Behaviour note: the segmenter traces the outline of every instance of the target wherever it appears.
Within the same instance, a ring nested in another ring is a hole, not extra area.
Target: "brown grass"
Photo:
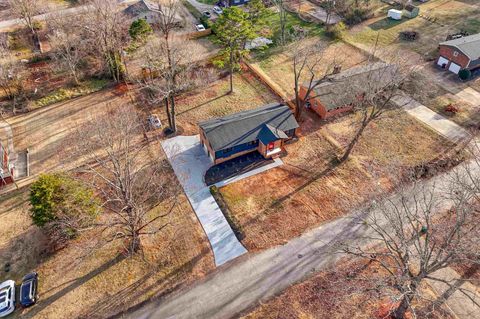
[[[380,193],[388,191],[405,170],[433,159],[451,146],[448,142],[417,122],[402,111],[392,111],[383,119],[369,126],[355,148],[351,159],[340,166],[335,166],[332,162],[352,135],[351,124],[355,115],[346,116],[326,125],[322,125],[319,119],[310,112],[302,124],[303,136],[296,142],[286,146],[287,154],[283,159],[285,165],[227,186],[220,190],[233,214],[235,214],[246,236],[242,242],[250,249],[264,249],[284,242],[322,223],[346,214]],[[265,184],[269,187],[258,187]]]
[[[234,93],[228,95],[229,85],[229,78],[225,77],[218,80],[207,86],[185,94],[177,98],[176,102],[177,108],[177,123],[183,130],[182,135],[191,135],[198,134],[198,130],[197,123],[200,121],[222,116],[254,108],[273,102],[279,101],[277,96],[275,95],[263,84],[248,71],[243,71],[234,75]],[[160,116],[163,123],[168,123],[163,107],[155,110]]]
[[[358,260],[356,261],[345,261],[336,265],[335,269],[321,272],[304,282],[290,287],[278,296],[260,305],[244,316],[243,319],[257,319],[329,318],[333,319],[348,318],[356,319],[365,318],[378,318],[381,313],[389,311],[392,307],[389,299],[384,297],[393,292],[385,288],[376,292],[366,290],[375,285],[375,279],[385,277],[385,271],[375,263],[370,263]],[[413,305],[418,311],[418,316],[422,318],[454,318],[450,314],[438,307],[433,313],[427,315],[423,308],[427,304],[417,303]],[[433,297],[432,293],[425,284],[421,289],[423,294]]]
[[[295,95],[294,94],[293,90],[294,86],[294,72],[291,58],[287,52],[291,51],[292,48],[287,47],[284,51],[274,55],[272,55],[256,63],[269,77],[291,96]],[[342,42],[336,42],[329,45],[324,52],[317,53],[322,56],[322,61],[316,71],[317,74],[324,74],[327,70],[332,68],[333,61],[341,65],[344,70],[363,63],[368,59],[360,50]],[[309,38],[301,41],[312,44],[317,40]],[[303,73],[304,77],[301,81],[306,81],[309,75],[307,69]],[[293,45],[297,46],[301,44],[295,42]]]
[[[0,200],[0,272],[0,281],[9,278],[19,282],[27,272],[35,270],[40,274],[39,301],[37,305],[27,310],[16,310],[14,317],[31,318],[104,318],[138,304],[152,297],[165,294],[179,285],[185,284],[204,275],[214,267],[213,258],[207,239],[171,168],[167,165],[164,177],[173,196],[164,200],[151,213],[152,218],[177,201],[174,211],[160,222],[172,223],[166,230],[144,239],[145,255],[126,259],[121,256],[123,245],[117,241],[84,256],[99,236],[95,230],[84,233],[62,250],[52,254],[47,252],[48,245],[42,231],[32,224],[29,216],[28,187],[2,196]],[[72,129],[90,119],[90,115],[105,112],[107,103],[115,105],[129,100],[124,97],[117,96],[114,91],[107,90],[89,96],[43,108],[37,111],[9,119],[13,128],[16,150],[30,148],[32,179],[39,173],[69,168],[83,160],[70,161],[68,140]],[[151,140],[148,155],[153,156],[164,156],[158,140]],[[3,265],[11,262],[11,270],[8,274],[3,272]]]

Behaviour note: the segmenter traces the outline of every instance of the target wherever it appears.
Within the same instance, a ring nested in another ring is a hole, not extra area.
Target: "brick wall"
[[[449,46],[441,45],[439,51],[440,56],[441,56],[461,66],[461,68],[466,68],[470,60],[467,56],[454,47]],[[454,52],[458,52],[458,56],[454,56]],[[450,63],[446,66],[447,70],[450,64]]]

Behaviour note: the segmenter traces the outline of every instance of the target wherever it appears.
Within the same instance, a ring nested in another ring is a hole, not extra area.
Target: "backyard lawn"
[[[177,123],[183,130],[183,135],[191,135],[198,134],[198,128],[197,123],[200,121],[223,116],[237,112],[261,106],[270,103],[279,101],[277,96],[272,93],[269,89],[248,71],[244,71],[234,74],[234,93],[228,95],[229,85],[229,78],[225,77],[218,80],[205,87],[185,94],[177,98]],[[166,124],[166,117],[163,108],[159,111],[162,116],[162,121]]]
[[[277,49],[275,53],[267,56],[257,55],[254,60],[254,64],[264,71],[267,76],[268,76],[286,92],[293,97],[294,93],[294,72],[292,58],[291,54],[292,46],[301,45],[297,42],[282,49]],[[365,63],[367,60],[367,56],[357,48],[343,42],[328,42],[324,39],[325,50],[322,52],[318,52],[318,57],[321,61],[315,71],[320,77],[327,72],[331,72],[333,68],[333,64],[341,65],[343,70]],[[303,45],[307,46],[317,44],[318,38],[308,38],[301,41]],[[306,81],[309,76],[308,70],[304,70],[302,81]]]
[[[404,18],[399,21],[388,19],[385,12],[379,17],[371,19],[352,29],[346,36],[346,40],[369,45],[373,45],[378,39],[379,46],[388,46],[396,43],[405,48],[410,49],[422,55],[429,57],[434,57],[439,42],[445,41],[447,35],[465,30],[472,34],[480,32],[480,7],[472,2],[456,0],[433,0],[424,4],[420,4],[420,16],[413,19]],[[413,30],[419,32],[419,39],[412,42],[407,42],[399,40],[398,35],[400,31]]]
[[[388,113],[386,117],[368,127],[354,150],[351,159],[338,167],[334,161],[352,136],[352,125],[355,115],[348,115],[324,126],[313,113],[308,113],[301,125],[301,138],[296,142],[286,146],[287,155],[283,159],[284,165],[259,175],[228,185],[220,190],[228,206],[230,213],[237,221],[244,236],[243,243],[250,250],[263,249],[280,244],[320,224],[342,216],[381,193],[388,192],[396,181],[408,169],[430,161],[453,146],[447,141],[400,110],[393,110]],[[258,185],[269,185],[262,188]]]

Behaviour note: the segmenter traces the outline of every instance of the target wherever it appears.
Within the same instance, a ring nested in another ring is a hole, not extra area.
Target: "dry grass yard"
[[[63,249],[54,253],[49,252],[46,239],[41,230],[31,224],[29,215],[28,186],[1,196],[0,199],[0,280],[13,279],[19,282],[24,274],[35,269],[40,275],[40,299],[36,306],[27,310],[17,310],[14,317],[31,318],[101,318],[108,317],[155,296],[163,295],[176,287],[197,279],[214,268],[213,257],[207,239],[170,166],[166,165],[163,182],[167,184],[173,196],[166,198],[150,212],[150,219],[176,203],[173,212],[159,222],[170,223],[166,230],[144,239],[145,255],[127,259],[123,258],[123,245],[117,241],[88,254],[98,235],[96,230],[90,230],[80,236]],[[81,158],[66,161],[69,157],[69,137],[73,129],[89,120],[91,115],[104,113],[106,106],[124,103],[129,100],[114,90],[105,90],[95,94],[47,107],[9,119],[15,138],[16,150],[30,149],[32,179],[40,173],[66,169],[81,162]],[[145,156],[163,156],[159,140],[151,140]],[[11,269],[9,273],[4,273],[3,266],[9,262]]]
[[[322,271],[306,281],[289,287],[280,295],[258,306],[242,317],[242,319],[286,319],[307,318],[316,319],[329,318],[334,319],[349,318],[353,319],[390,318],[385,316],[392,305],[387,298],[379,299],[371,296],[376,294],[365,290],[375,281],[375,278],[382,278],[386,272],[376,264],[367,263],[363,261],[345,261],[344,263],[340,263],[333,269]],[[418,318],[441,319],[451,319],[455,317],[441,307],[436,307],[434,312],[430,312],[423,304],[415,303]],[[422,293],[430,298],[435,298],[434,292],[426,285],[422,285],[421,289]],[[378,294],[385,296],[390,292],[385,288]],[[371,281],[364,281],[368,277]]]
[[[453,146],[444,139],[425,127],[402,111],[391,111],[385,118],[369,126],[353,151],[351,159],[338,167],[331,162],[341,153],[341,149],[347,144],[352,133],[353,115],[342,117],[324,126],[314,114],[308,113],[301,126],[301,138],[296,142],[286,146],[287,155],[283,159],[284,165],[266,172],[229,185],[220,190],[229,207],[230,212],[237,220],[245,236],[242,241],[249,250],[263,249],[280,244],[303,233],[307,230],[343,215],[358,207],[380,193],[388,192],[396,180],[408,169],[430,161]]]
[[[404,48],[410,49],[416,52],[429,57],[433,57],[440,42],[444,41],[448,34],[459,32],[461,30],[466,30],[472,34],[480,32],[480,7],[477,2],[473,1],[447,0],[432,0],[428,2],[420,5],[420,13],[423,17],[419,16],[413,19],[404,18],[400,21],[396,21],[386,18],[386,10],[377,17],[366,21],[360,25],[355,27],[347,34],[347,40],[370,45],[374,44],[378,37],[378,43],[382,46],[389,46],[397,44]],[[399,40],[398,35],[400,31],[413,30],[419,32],[419,39],[412,42],[408,42]]]
[[[258,66],[277,84],[290,96],[294,96],[294,73],[291,55],[287,53],[292,49],[287,47],[283,51],[258,60],[254,64]],[[336,42],[331,44],[321,53],[323,62],[319,63],[319,68],[315,71],[319,74],[323,74],[333,67],[332,63],[340,64],[344,70],[366,62],[367,56],[359,50],[343,42]],[[312,44],[316,41],[314,38],[309,38],[302,41]],[[303,74],[305,77],[301,80],[306,81],[308,77],[308,70],[305,70]],[[294,43],[295,47],[300,44]]]
[[[243,71],[234,75],[234,94],[227,94],[229,87],[229,80],[227,76],[212,83],[206,87],[195,90],[177,98],[177,124],[182,131],[182,135],[193,135],[198,134],[197,124],[199,121],[222,116],[261,106],[273,102],[279,101],[277,96],[272,93],[269,89],[248,71]],[[163,123],[168,123],[163,107],[152,112],[158,112]]]

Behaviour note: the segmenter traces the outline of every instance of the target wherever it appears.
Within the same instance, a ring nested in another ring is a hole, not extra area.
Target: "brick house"
[[[9,160],[9,155],[7,150],[4,146],[0,140],[0,160],[1,158],[0,167],[0,187],[14,182],[14,169]]]
[[[439,56],[437,60],[437,65],[454,73],[457,74],[463,69],[467,69],[471,71],[480,68],[480,33],[475,35],[467,36],[440,43],[439,48]]]
[[[309,83],[305,83],[300,86],[299,95],[302,102],[305,107],[312,110],[318,114],[321,119],[327,119],[333,116],[350,111],[354,108],[355,102],[363,98],[366,90],[377,90],[392,84],[395,78],[397,68],[393,65],[381,62],[378,62],[348,69],[348,70],[330,76],[311,91],[307,100],[306,97]],[[365,88],[366,84],[370,87]]]
[[[199,123],[200,139],[202,145],[214,164],[218,164],[234,158],[248,153],[257,151],[266,158],[278,157],[283,148],[285,141],[289,140],[296,136],[296,131],[299,126],[292,112],[288,106],[277,103],[273,103],[262,107],[237,113],[220,118],[209,120]]]

